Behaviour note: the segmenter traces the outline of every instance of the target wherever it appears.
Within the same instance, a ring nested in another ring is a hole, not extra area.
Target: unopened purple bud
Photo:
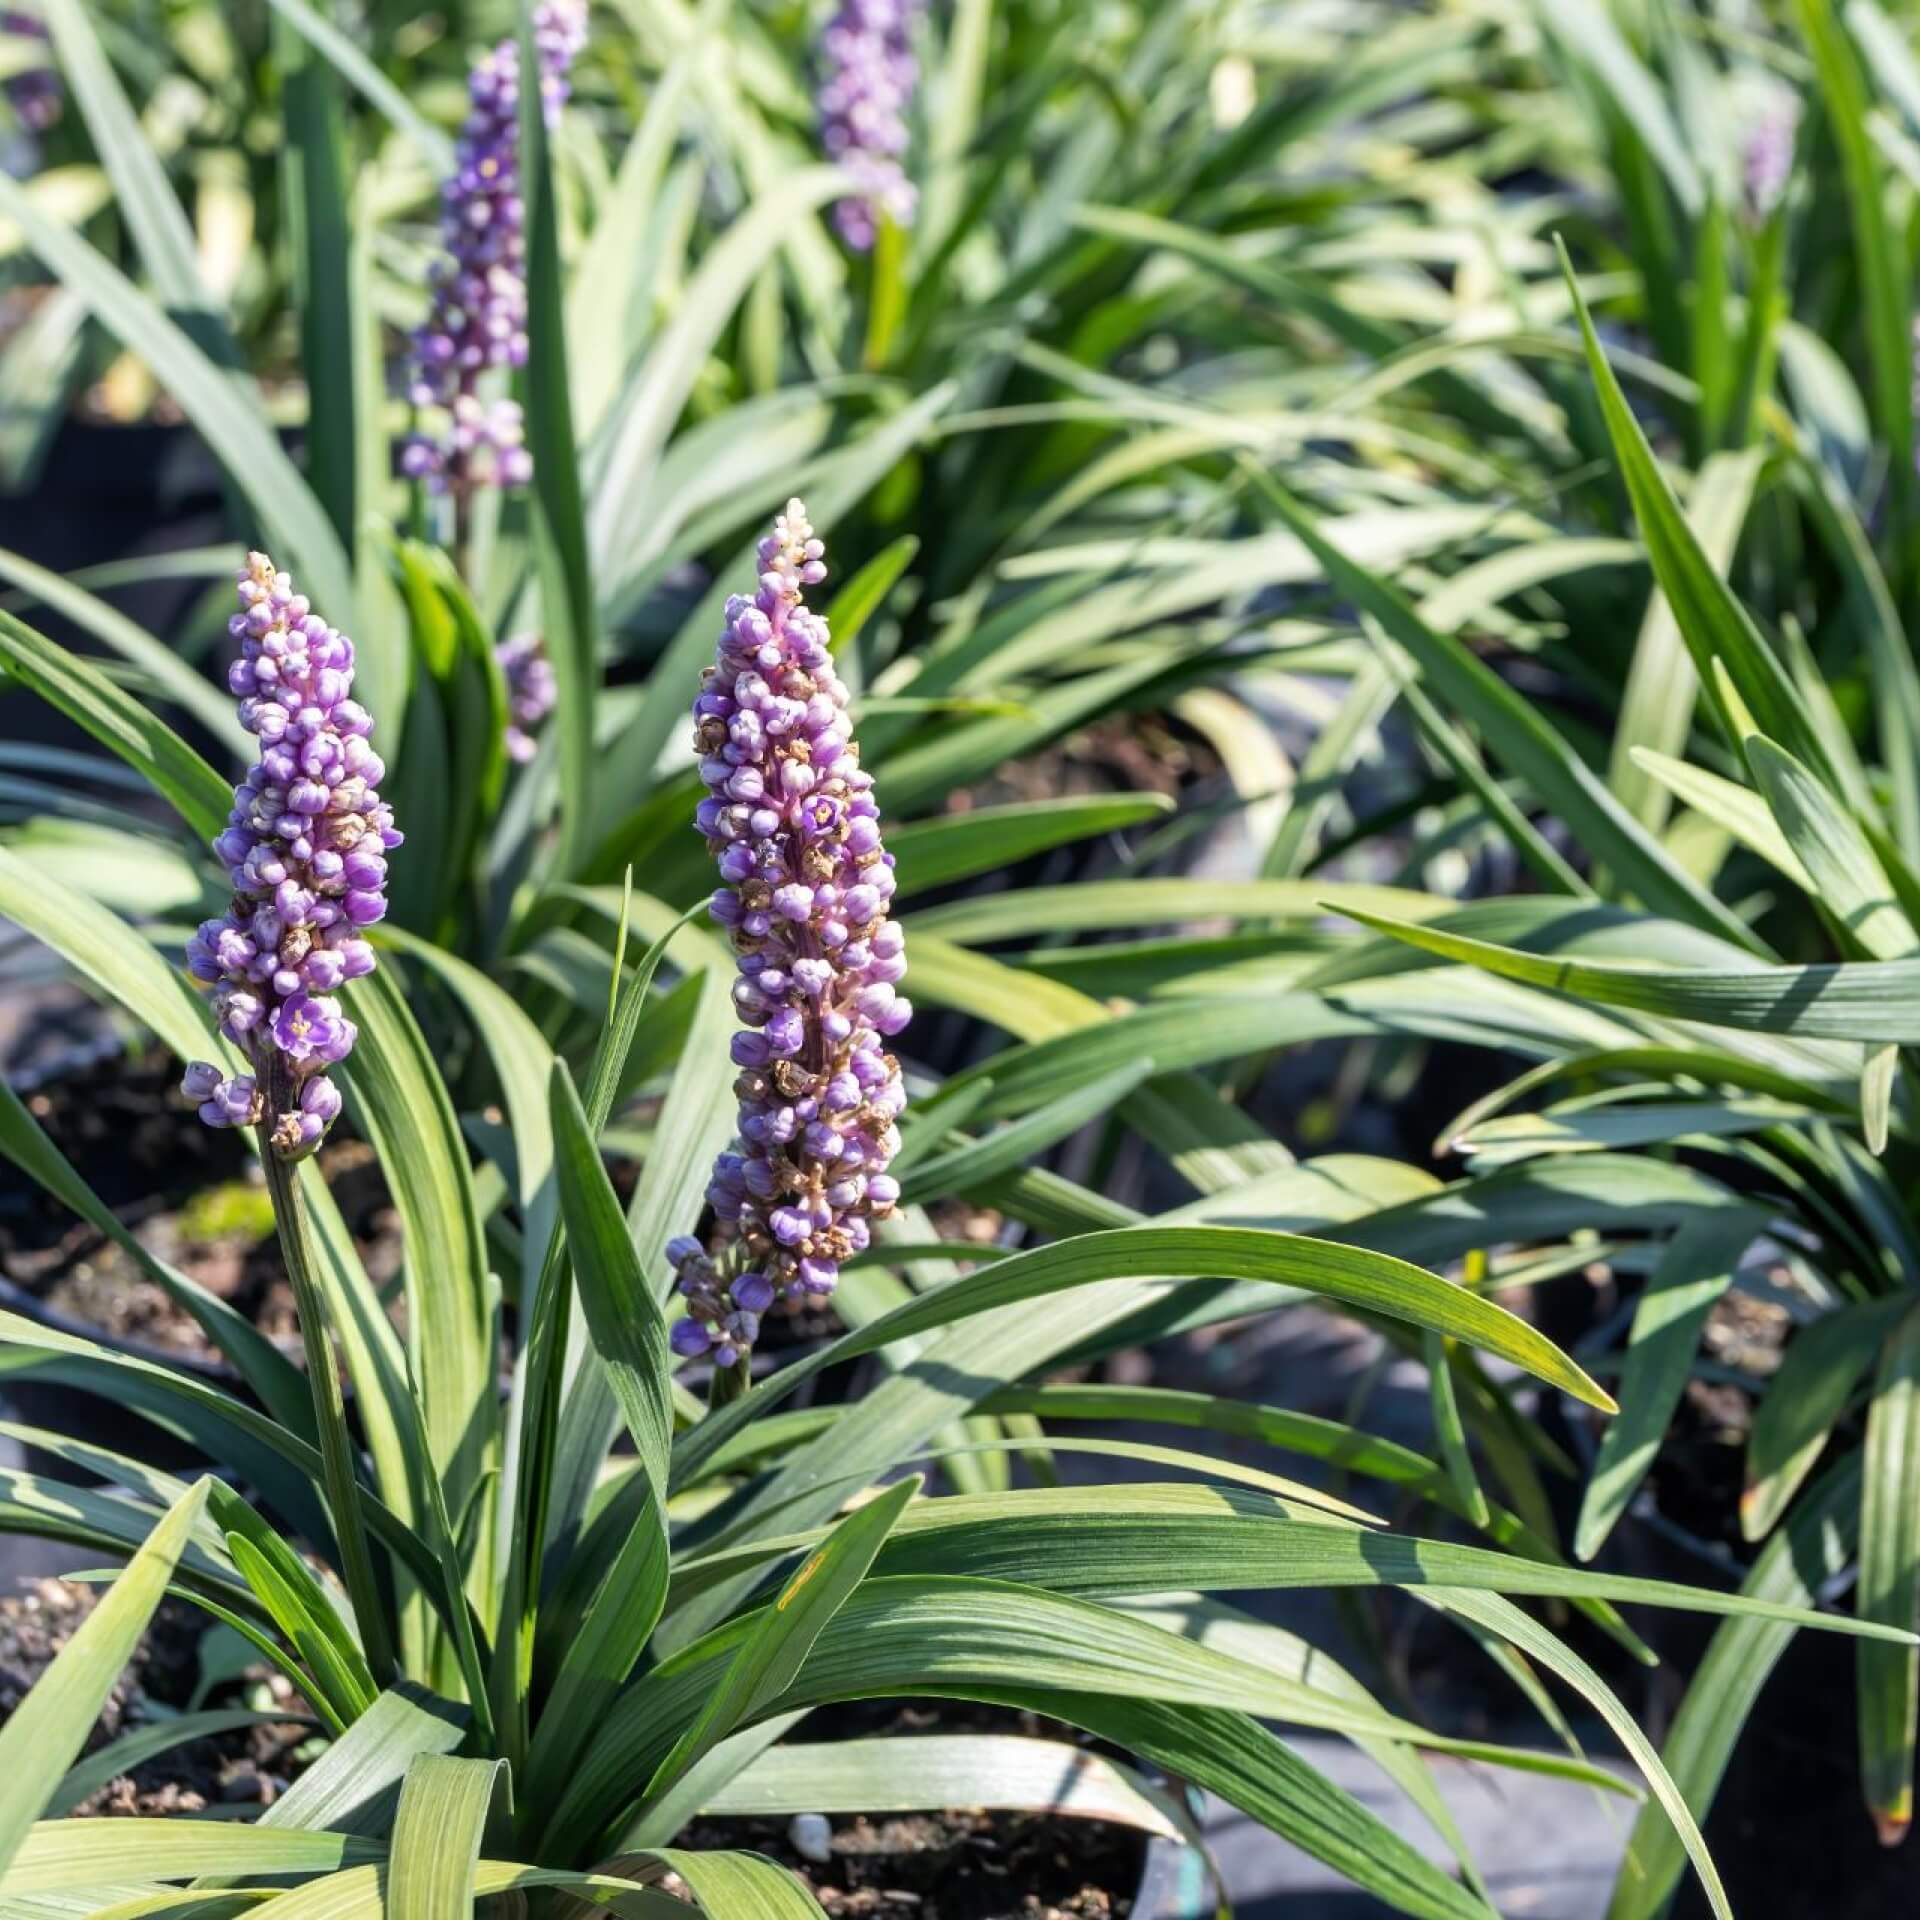
[[[869,1215],[887,1212],[900,1190],[883,1172],[900,1140],[891,1122],[905,1104],[904,1083],[883,1039],[905,1027],[911,1009],[894,987],[904,972],[903,938],[887,913],[895,888],[890,858],[881,845],[871,777],[861,770],[824,623],[804,606],[803,589],[825,578],[824,551],[796,500],[758,547],[758,592],[730,597],[715,660],[693,705],[695,764],[709,794],[694,815],[727,883],[712,899],[713,918],[729,930],[740,973],[732,997],[743,1028],[730,1043],[738,1094],[738,1148],[718,1157],[708,1189],[719,1252],[673,1243],[690,1314],[705,1327],[715,1350],[750,1348],[762,1314],[778,1299],[829,1294],[843,1262],[870,1245]],[[755,1270],[725,1279],[748,1256]]]
[[[730,1288],[733,1297],[740,1307],[753,1314],[764,1314],[772,1305],[776,1297],[776,1291],[771,1281],[763,1273],[751,1272],[736,1277]]]
[[[440,224],[444,258],[433,278],[433,311],[413,338],[413,404],[432,413],[431,429],[409,439],[399,456],[402,472],[464,498],[480,487],[524,487],[533,473],[518,405],[508,400],[482,401],[478,386],[486,371],[524,366],[528,351],[524,218],[519,182],[519,46],[505,39],[482,58],[469,78],[469,112],[456,146],[453,172],[443,186]],[[587,0],[537,0],[532,21],[540,99],[550,125],[568,95],[567,73],[587,41]],[[524,758],[533,745],[522,721],[509,728],[508,752]]]
[[[882,217],[904,227],[914,219],[916,194],[901,162],[909,143],[907,115],[918,79],[911,43],[911,25],[919,10],[919,0],[843,0],[819,40],[821,76],[817,99],[822,148],[829,159],[847,168],[857,183],[857,194],[836,204],[835,223],[848,245],[863,252],[874,246]]]
[[[255,1072],[222,1082],[212,1068],[196,1065],[183,1083],[211,1125],[263,1124],[276,1153],[292,1159],[312,1150],[340,1109],[340,1095],[321,1070],[350,1052],[356,1029],[324,993],[374,966],[373,950],[357,938],[341,945],[336,928],[376,920],[385,912],[383,850],[399,842],[375,787],[381,765],[365,744],[370,718],[350,700],[354,651],[264,555],[253,554],[237,582],[242,611],[230,627],[242,650],[228,677],[246,723],[261,740],[260,758],[236,787],[230,823],[213,845],[233,880],[235,896],[226,918],[202,926],[187,945],[188,968],[216,985],[215,1005],[222,1031],[246,1052]]]
[[[669,1336],[672,1350],[683,1359],[697,1358],[706,1353],[712,1345],[712,1336],[708,1329],[700,1320],[687,1316],[675,1322]]]
[[[187,1066],[181,1081],[181,1092],[197,1105],[211,1098],[224,1078],[218,1066],[205,1062],[192,1062]]]

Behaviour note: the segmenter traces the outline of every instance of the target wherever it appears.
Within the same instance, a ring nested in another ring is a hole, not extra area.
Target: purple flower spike
[[[1779,205],[1790,182],[1802,109],[1797,96],[1776,84],[1760,99],[1750,123],[1742,151],[1743,211],[1753,225],[1764,223]]]
[[[62,76],[51,63],[31,65],[9,75],[3,84],[4,98],[23,127],[32,133],[44,133],[58,123],[64,113],[66,94]],[[35,14],[13,8],[0,8],[0,35],[43,42],[50,38],[45,22]]]
[[[376,789],[385,769],[367,741],[374,722],[350,697],[354,668],[353,643],[322,620],[264,554],[254,553],[238,582],[241,611],[228,624],[242,651],[227,676],[244,726],[261,740],[260,757],[237,787],[228,826],[212,843],[235,889],[226,916],[205,922],[188,942],[185,961],[194,978],[213,985],[222,1030],[246,1055],[251,1072],[227,1078],[210,1062],[190,1063],[181,1087],[211,1126],[267,1125],[276,1153],[297,1160],[318,1145],[342,1104],[325,1070],[350,1054],[357,1032],[330,992],[373,969],[374,953],[360,930],[385,915],[386,855],[403,841]]]
[[[534,757],[537,745],[532,732],[555,707],[558,686],[540,634],[529,630],[498,644],[495,654],[506,681],[509,715],[504,737],[507,753],[515,762],[525,764]]]
[[[524,487],[533,474],[518,404],[507,399],[482,400],[477,386],[488,369],[522,366],[528,353],[523,210],[518,149],[519,59],[517,42],[508,38],[481,58],[469,79],[469,114],[456,146],[454,170],[442,187],[441,237],[446,255],[434,271],[432,311],[413,341],[414,368],[410,396],[415,407],[441,418],[437,430],[419,432],[401,447],[401,470],[461,499],[481,486]],[[544,115],[551,127],[569,92],[568,72],[587,40],[588,0],[541,0],[532,17]]]
[[[713,898],[714,917],[729,930],[739,969],[733,997],[744,1026],[734,1041],[739,1144],[716,1159],[707,1196],[716,1217],[714,1252],[683,1236],[666,1248],[697,1332],[676,1336],[676,1352],[746,1355],[774,1302],[831,1294],[842,1262],[869,1246],[870,1222],[891,1212],[900,1187],[885,1171],[900,1143],[895,1122],[907,1098],[899,1069],[884,1041],[905,1029],[912,1009],[895,989],[905,970],[903,933],[888,916],[895,858],[882,847],[872,783],[850,734],[847,691],[834,670],[825,620],[804,605],[803,590],[825,579],[823,550],[796,499],[759,546],[760,591],[730,599],[717,655],[694,705],[695,746],[709,793],[696,818],[728,883]]]
[[[902,165],[910,141],[906,116],[918,78],[910,36],[921,0],[845,0],[822,33],[819,45],[822,77],[816,101],[824,153],[855,176],[859,193],[836,204],[834,220],[846,244],[863,253],[874,245],[883,215],[900,227],[912,224],[918,196]]]

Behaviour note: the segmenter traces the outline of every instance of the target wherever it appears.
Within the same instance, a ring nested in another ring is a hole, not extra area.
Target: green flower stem
[[[395,1658],[361,1515],[354,1457],[327,1310],[318,1281],[307,1221],[294,1167],[275,1153],[263,1127],[261,1134],[261,1155],[299,1319],[322,1459],[326,1498],[340,1552],[341,1567],[367,1663],[376,1681],[385,1686],[395,1674]]]
[[[709,1405],[716,1408],[729,1404],[744,1397],[751,1387],[751,1359],[744,1357],[729,1367],[716,1367],[713,1372],[709,1390]]]

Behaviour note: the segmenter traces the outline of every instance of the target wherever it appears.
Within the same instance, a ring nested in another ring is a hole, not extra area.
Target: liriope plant
[[[1071,11],[968,5],[915,16],[923,75],[905,119],[918,211],[862,255],[828,236],[851,179],[833,159],[835,36],[774,38],[748,11],[648,0],[638,35],[598,7],[584,50],[568,7],[529,8],[525,70],[570,65],[571,97],[550,128],[540,89],[502,91],[517,43],[494,43],[463,93],[455,47],[436,45],[426,86],[375,33],[371,59],[300,0],[276,0],[272,67],[285,77],[287,251],[301,266],[278,336],[301,347],[284,404],[307,395],[305,466],[290,461],[238,380],[230,303],[197,279],[186,213],[136,118],[146,76],[76,0],[53,0],[49,21],[113,207],[79,231],[48,214],[31,188],[0,184],[25,262],[145,365],[219,461],[257,536],[362,644],[361,681],[380,712],[416,857],[394,882],[393,918],[494,974],[546,940],[596,931],[524,876],[606,888],[637,863],[680,905],[697,895],[699,870],[679,826],[691,772],[673,737],[720,604],[765,521],[797,484],[860,566],[837,613],[850,676],[872,695],[867,755],[908,817],[1087,723],[1146,706],[1236,745],[1258,733],[1238,699],[1187,701],[1237,668],[1312,668],[1313,617],[1274,631],[1272,607],[1314,578],[1297,544],[1268,536],[1234,456],[1352,446],[1343,507],[1376,556],[1441,555],[1480,521],[1420,477],[1508,470],[1425,429],[1454,374],[1408,383],[1405,409],[1349,407],[1343,393],[1367,359],[1418,348],[1424,306],[1403,321],[1413,241],[1355,259],[1356,233],[1399,206],[1387,152],[1422,134],[1407,90],[1458,74],[1488,36],[1482,21],[1407,22],[1385,6],[1298,44],[1207,4],[1105,12],[1094,43]],[[200,727],[231,731],[216,693],[92,592],[0,552],[0,577],[80,626]],[[1238,801],[1272,801],[1285,770],[1248,763]],[[498,194],[475,169],[511,163],[520,193]],[[467,481],[433,496],[455,454]],[[392,471],[398,445],[423,491]]]
[[[290,1911],[459,1911],[482,1894],[551,1888],[632,1905],[668,1870],[714,1912],[812,1910],[784,1871],[754,1856],[673,1846],[694,1811],[740,1803],[772,1748],[816,1705],[903,1694],[1031,1709],[1088,1731],[1170,1775],[1212,1788],[1410,1914],[1488,1915],[1485,1889],[1434,1867],[1261,1723],[1319,1728],[1363,1741],[1458,1849],[1419,1753],[1449,1750],[1618,1786],[1587,1763],[1445,1739],[1391,1713],[1316,1652],[1219,1597],[1271,1585],[1398,1586],[1563,1677],[1616,1728],[1724,1911],[1688,1808],[1606,1682],[1515,1600],[1559,1595],[1633,1645],[1615,1602],[1643,1601],[1858,1632],[1897,1653],[1910,1634],[1764,1601],[1577,1571],[1504,1505],[1467,1502],[1446,1467],[1331,1423],[1205,1396],[1048,1385],[1051,1369],[1125,1345],[1156,1319],[1236,1314],[1254,1299],[1309,1296],[1506,1361],[1596,1407],[1608,1396],[1532,1327],[1388,1247],[1444,1263],[1475,1230],[1437,1193],[1354,1210],[1387,1176],[1369,1163],[1198,1179],[1194,1203],[1149,1220],[1028,1162],[1039,1146],[1150,1087],[1192,1134],[1194,1167],[1247,1150],[1246,1134],[1152,1058],[1094,1075],[1079,1032],[997,1057],[1011,1108],[952,1083],[916,1118],[879,1043],[908,1017],[892,982],[881,847],[820,621],[798,604],[825,564],[797,501],[765,546],[759,595],[736,600],[694,718],[714,795],[702,819],[728,879],[707,928],[631,893],[621,927],[653,936],[636,967],[616,948],[610,1012],[578,1077],[506,993],[484,995],[516,1161],[537,1171],[518,1280],[491,1262],[471,1151],[401,981],[449,960],[381,931],[379,875],[348,865],[372,841],[394,872],[411,853],[380,798],[348,641],[263,557],[244,573],[234,681],[261,755],[233,789],[160,722],[114,694],[94,724],[189,811],[224,790],[210,848],[234,894],[231,916],[192,937],[195,969],[218,975],[212,1007],[136,928],[53,879],[7,889],[8,912],[184,1060],[211,1122],[255,1127],[310,1358],[304,1375],[250,1327],[144,1252],[144,1268],[193,1311],[244,1384],[233,1389],[7,1315],[0,1325],[3,1371],[84,1390],[33,1445],[102,1484],[10,1471],[0,1522],[130,1561],[91,1624],[0,1734],[0,1897],[56,1896],[74,1913],[205,1897],[178,1884],[210,1875],[280,1883]],[[42,1821],[144,1619],[169,1587],[233,1625],[299,1686],[332,1737],[314,1766],[257,1822]],[[1076,1437],[1075,1422],[1120,1414],[1327,1458],[1481,1527],[1483,1547],[1395,1532],[1365,1507],[1206,1451]],[[406,1230],[404,1337],[369,1282],[310,1152],[335,1085],[380,1159]],[[817,1288],[833,1265],[846,1334],[764,1375],[743,1368],[757,1303]],[[641,1051],[664,1100],[630,1208],[618,1202],[598,1144]],[[89,1442],[86,1394],[106,1394],[190,1445],[207,1470],[186,1480]],[[1126,1455],[1163,1476],[1145,1484],[1023,1487],[981,1467],[1033,1448]],[[8,1154],[69,1205],[126,1239],[18,1099],[3,1099]],[[932,1239],[926,1204],[987,1193],[1043,1234],[992,1254]],[[794,1408],[793,1392],[828,1366],[876,1355],[883,1382],[847,1405]],[[886,1790],[887,1744],[842,1754],[828,1813]],[[653,981],[673,972],[699,997],[678,1044],[660,1042]],[[704,1406],[673,1371],[692,1347],[733,1349]],[[1009,1794],[990,1747],[959,1798],[991,1805]],[[962,1419],[1018,1415],[1000,1439]]]
[[[1686,753],[1649,747],[1624,712],[1613,758],[1514,695],[1443,617],[1450,596],[1415,573],[1396,585],[1287,491],[1258,475],[1274,512],[1311,547],[1398,684],[1424,696],[1436,738],[1452,730],[1475,824],[1531,868],[1536,892],[1418,913],[1383,911],[1330,886],[1325,904],[1372,932],[1313,954],[1277,955],[1237,981],[1192,979],[1178,993],[1286,992],[1296,1031],[1461,1039],[1519,1058],[1525,1069],[1450,1118],[1437,1144],[1470,1160],[1445,1205],[1475,1225],[1487,1285],[1543,1286],[1596,1259],[1643,1280],[1631,1322],[1604,1355],[1622,1411],[1600,1434],[1572,1543],[1579,1560],[1594,1561],[1643,1491],[1689,1379],[1718,1377],[1704,1334],[1716,1302],[1777,1272],[1793,1324],[1780,1368],[1767,1379],[1740,1378],[1755,1400],[1736,1530],[1754,1550],[1744,1592],[1807,1603],[1855,1579],[1859,1615],[1911,1630],[1920,1580],[1913,1526],[1914,1228],[1909,1196],[1912,1112],[1903,1051],[1914,1041],[1920,910],[1904,749],[1911,651],[1889,575],[1810,422],[1782,411],[1770,424],[1768,484],[1822,515],[1845,570],[1803,582],[1795,618],[1766,619],[1729,584],[1733,543],[1755,514],[1751,485],[1684,507],[1576,290],[1572,297],[1601,419],[1656,582],[1640,648],[1672,659],[1661,726]],[[1676,1780],[1704,1818],[1759,1690],[1791,1636],[1729,1622],[1702,1661],[1666,1745]],[[1911,1826],[1918,1668],[1905,1650],[1862,1647],[1856,1713],[1864,1799],[1881,1841],[1898,1844]],[[1669,1830],[1643,1817],[1615,1888],[1613,1920],[1647,1920],[1665,1910],[1685,1865]],[[1438,1419],[1460,1377],[1445,1355],[1432,1353]],[[1372,1245],[1402,1245],[1366,1215],[1342,1230]],[[1842,695],[1863,674],[1877,702]],[[1635,799],[1643,784],[1662,798],[1650,814]]]

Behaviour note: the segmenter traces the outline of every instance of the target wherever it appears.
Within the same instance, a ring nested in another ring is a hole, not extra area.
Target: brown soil
[[[248,1154],[236,1135],[203,1127],[179,1093],[170,1061],[116,1055],[51,1079],[24,1097],[29,1109],[76,1170],[152,1254],[225,1300],[296,1355],[299,1339],[292,1298],[264,1193]],[[217,1362],[196,1324],[144,1275],[133,1257],[23,1179],[0,1190],[0,1274],[54,1311],[123,1339],[190,1361]],[[397,1273],[402,1252],[398,1224],[371,1148],[338,1130],[321,1153],[321,1165],[377,1286]]]
[[[1173,716],[1145,712],[1115,715],[1064,737],[1061,741],[1030,756],[1008,762],[974,787],[957,790],[948,799],[950,812],[997,804],[1146,790],[1176,798],[1198,783],[1217,777],[1221,771],[1218,757],[1202,737]]]
[[[1010,1813],[956,1810],[938,1813],[836,1819],[829,1863],[803,1860],[789,1840],[789,1823],[776,1820],[709,1820],[698,1823],[680,1843],[690,1847],[746,1849],[773,1857],[802,1876],[827,1914],[854,1920],[1126,1920],[1142,1871],[1144,1841],[1129,1829],[1083,1820],[1049,1819]]]
[[[85,1816],[193,1814],[214,1806],[271,1805],[301,1765],[295,1755],[315,1736],[312,1728],[296,1722],[263,1724],[186,1744],[114,1780],[72,1811]],[[189,1705],[199,1674],[205,1615],[169,1601],[161,1607],[127,1670],[115,1684],[85,1749],[93,1753],[119,1737]],[[0,1725],[4,1723],[97,1604],[98,1589],[60,1580],[44,1580],[0,1601]],[[263,1666],[249,1669],[204,1704],[303,1714],[308,1708],[284,1676]]]

